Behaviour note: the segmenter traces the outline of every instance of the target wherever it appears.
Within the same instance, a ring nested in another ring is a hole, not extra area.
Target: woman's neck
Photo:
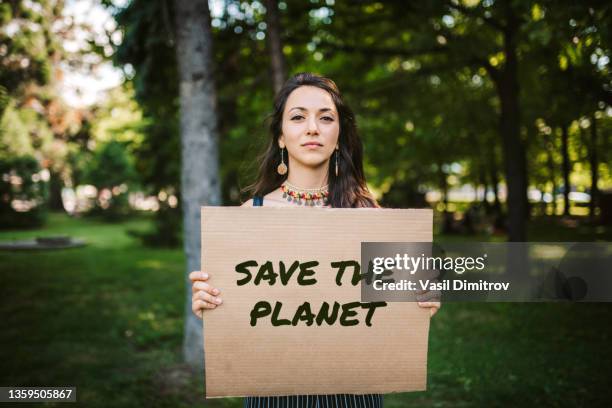
[[[328,173],[329,161],[316,168],[310,168],[294,162],[290,167],[287,181],[294,186],[301,189],[317,189],[325,186],[328,182]]]

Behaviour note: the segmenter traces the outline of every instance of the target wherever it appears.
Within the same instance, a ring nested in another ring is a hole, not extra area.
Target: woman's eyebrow
[[[335,113],[335,111],[331,108],[322,108],[318,111],[321,112],[326,112]]]
[[[318,112],[328,112],[335,113],[335,111],[331,108],[322,108],[318,110],[320,111]],[[296,109],[302,111],[307,111],[309,110],[303,107],[294,107],[289,109],[289,111],[291,111]]]

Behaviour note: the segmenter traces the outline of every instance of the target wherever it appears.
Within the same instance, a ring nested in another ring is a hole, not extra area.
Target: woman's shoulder
[[[286,200],[282,198],[282,192],[278,189],[271,192],[260,198],[262,202],[263,206],[274,207],[278,207],[287,206],[288,204]],[[248,200],[241,205],[241,207],[253,207],[254,203],[254,198]]]
[[[256,196],[248,200],[241,205],[241,207],[252,207],[256,204],[259,206],[281,206],[287,202],[280,199],[280,196],[277,191],[272,191],[274,192],[269,193],[262,197],[260,196]]]

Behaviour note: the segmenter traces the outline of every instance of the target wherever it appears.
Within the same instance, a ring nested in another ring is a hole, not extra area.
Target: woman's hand
[[[441,302],[439,301],[440,297],[440,291],[418,291],[416,297],[417,303],[419,307],[424,308],[429,308],[430,312],[430,317],[435,315],[435,313],[439,310],[441,306]]]
[[[441,304],[438,300],[437,302],[417,302],[418,306],[422,308],[429,308],[430,310],[430,316],[434,316],[441,306]]]
[[[220,293],[219,289],[211,287],[206,281],[209,277],[207,273],[200,271],[194,271],[190,273],[189,277],[192,282],[192,310],[199,318],[203,318],[203,311],[206,309],[213,309],[222,304],[222,299],[218,296]],[[417,303],[419,307],[430,309],[430,316],[432,316],[438,311],[441,306],[440,301],[433,300],[437,294],[427,291],[417,295]]]
[[[222,299],[218,296],[220,293],[219,289],[213,287],[206,283],[209,277],[206,272],[198,271],[194,271],[189,274],[189,278],[192,282],[192,310],[199,318],[203,318],[203,313],[205,309],[215,309],[218,305],[222,304]]]

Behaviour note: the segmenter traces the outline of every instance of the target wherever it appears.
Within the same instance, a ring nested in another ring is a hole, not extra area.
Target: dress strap
[[[254,196],[253,199],[253,206],[263,206],[263,196]]]

